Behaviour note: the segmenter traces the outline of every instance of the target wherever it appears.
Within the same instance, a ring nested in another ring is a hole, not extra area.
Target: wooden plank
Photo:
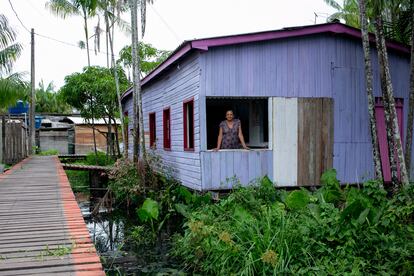
[[[324,153],[324,168],[325,170],[333,168],[333,164],[334,132],[334,111],[333,107],[334,107],[333,99],[329,98],[323,98],[323,111],[324,109],[323,117],[323,124],[324,122],[323,131],[324,142],[326,145]]]
[[[298,139],[298,183],[301,185],[320,185],[320,177],[322,173],[333,165],[333,103],[332,99],[320,98],[312,99],[299,99],[298,118],[299,122]]]
[[[274,116],[272,119],[274,123],[273,130],[273,178],[277,186],[293,186],[297,185],[298,165],[297,161],[298,157],[298,98],[273,98],[273,112]]]
[[[211,173],[212,184],[211,187],[212,189],[216,189],[220,187],[220,176],[221,172],[220,163],[220,152],[212,152],[211,155],[211,167],[212,169],[210,173]]]

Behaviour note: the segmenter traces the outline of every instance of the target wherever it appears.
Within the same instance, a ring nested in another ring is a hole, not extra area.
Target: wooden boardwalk
[[[99,258],[92,242],[78,206],[73,194],[66,175],[58,158],[49,156],[39,157],[27,158],[5,174],[0,175],[0,275],[92,275],[105,275]]]

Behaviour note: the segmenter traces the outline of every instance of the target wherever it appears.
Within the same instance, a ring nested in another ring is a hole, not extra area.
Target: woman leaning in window
[[[234,115],[232,110],[228,110],[226,113],[226,120],[222,121],[219,126],[220,128],[217,142],[217,146],[214,150],[216,151],[220,149],[240,149],[238,148],[250,149],[245,145],[244,137],[242,132],[241,123],[239,119],[234,119]]]

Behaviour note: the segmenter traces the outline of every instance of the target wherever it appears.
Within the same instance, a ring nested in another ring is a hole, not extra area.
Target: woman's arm
[[[238,136],[242,145],[243,148],[245,149],[249,149],[246,145],[244,139],[244,137],[242,131],[241,124],[239,127]]]
[[[214,150],[216,151],[220,149],[223,135],[222,129],[220,126],[219,131],[219,133],[217,142],[217,146]]]

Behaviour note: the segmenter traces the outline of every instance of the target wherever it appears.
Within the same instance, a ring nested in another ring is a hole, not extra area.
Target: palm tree
[[[18,73],[10,74],[14,63],[21,54],[22,46],[18,43],[15,42],[16,38],[16,34],[9,24],[7,18],[2,14],[0,14],[0,110],[6,108],[10,105],[15,104],[18,99],[23,97],[26,92],[27,84],[23,80],[23,74]]]
[[[108,1],[104,0],[100,0],[99,3],[99,7],[103,12],[105,21],[106,29],[106,37],[108,38],[111,54],[111,65],[114,69],[113,71],[114,75],[116,90],[118,104],[119,114],[121,122],[121,129],[122,139],[125,144],[126,139],[126,135],[124,127],[124,118],[122,110],[121,95],[119,85],[119,77],[116,68],[115,58],[114,53],[114,32],[113,32],[116,22],[120,26],[124,26],[126,25],[119,16],[120,12],[125,11],[124,7],[120,1],[112,0]],[[126,158],[128,154],[126,145],[124,145],[124,155]],[[117,128],[115,128],[117,137]],[[109,67],[109,61],[108,64]]]
[[[369,115],[370,123],[371,139],[373,151],[373,157],[374,161],[376,178],[382,181],[383,179],[379,149],[378,137],[377,132],[376,126],[375,109],[375,99],[373,93],[373,77],[371,60],[370,55],[369,35],[368,30],[368,24],[366,16],[366,9],[365,0],[359,0],[360,19],[361,25],[362,42],[363,46],[365,63],[365,73]]]
[[[382,8],[381,3],[377,3],[376,10],[375,32],[378,56],[380,71],[380,75],[383,93],[384,105],[384,109],[388,109],[389,115],[388,120],[390,124],[387,128],[387,133],[393,136],[393,141],[395,146],[390,147],[390,159],[394,154],[396,149],[399,165],[402,184],[407,185],[409,182],[402,146],[396,111],[389,65],[388,56],[386,50],[385,39],[383,33]]]
[[[406,164],[407,168],[407,171],[410,175],[411,169],[411,152],[412,146],[413,128],[414,106],[414,12],[412,12],[411,19],[411,59],[410,64],[411,62],[410,79],[410,89],[409,110],[407,122],[407,129],[405,155]],[[414,11],[414,1],[411,1],[411,10]]]
[[[412,0],[368,0],[366,3],[366,14],[367,20],[375,18],[374,12],[375,6],[381,3],[384,32],[386,38],[395,40],[405,44],[408,44],[410,40],[411,28],[410,22],[413,11],[413,7],[411,6]],[[337,11],[328,17],[327,21],[330,22],[336,20],[344,21],[348,25],[358,28],[361,28],[361,24],[358,4],[358,0],[343,0],[342,6],[335,0],[324,0],[328,5],[337,10]],[[371,33],[375,31],[375,27],[372,22],[368,22],[368,29]]]
[[[138,147],[140,144],[141,154],[145,163],[147,160],[145,145],[144,129],[143,118],[142,105],[141,94],[140,73],[139,46],[138,32],[137,13],[138,6],[137,3],[138,0],[129,0],[129,2],[131,13],[132,41],[132,51],[133,77],[133,94],[134,116],[134,147],[133,151],[134,155],[134,162],[138,162]],[[146,2],[153,3],[153,0],[140,0],[141,19],[141,23],[142,37],[145,33],[146,17]],[[140,130],[138,135],[137,130]]]
[[[66,18],[67,16],[78,15],[82,16],[84,21],[84,28],[86,48],[87,52],[88,66],[90,66],[90,56],[89,49],[90,51],[89,45],[88,18],[93,17],[95,13],[97,6],[97,0],[50,0],[46,3],[46,7],[50,9],[54,14],[63,18]]]

